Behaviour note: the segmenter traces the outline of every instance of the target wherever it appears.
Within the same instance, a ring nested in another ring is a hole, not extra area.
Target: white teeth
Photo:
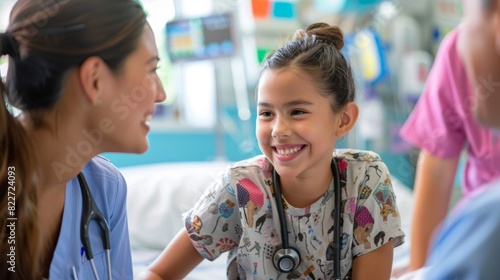
[[[279,155],[290,155],[295,153],[301,150],[301,147],[297,146],[297,147],[289,149],[280,149],[276,148],[277,151]]]

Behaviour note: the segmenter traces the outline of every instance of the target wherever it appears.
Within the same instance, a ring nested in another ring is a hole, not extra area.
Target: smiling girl
[[[334,274],[334,247],[340,245],[340,273],[342,279],[390,279],[394,246],[402,244],[404,235],[400,228],[400,220],[388,170],[377,154],[368,151],[348,150],[335,150],[337,139],[347,134],[353,127],[358,117],[353,76],[348,62],[341,52],[343,45],[343,34],[338,27],[317,23],[297,32],[292,40],[270,55],[264,62],[258,87],[256,135],[263,155],[233,164],[207,191],[197,203],[184,217],[186,228],[181,231],[159,258],[143,276],[147,279],[181,279],[204,258],[211,260],[230,250],[227,271],[229,279],[330,279]],[[276,252],[283,248],[284,237],[297,252],[297,260],[292,269],[285,271],[275,263]],[[334,204],[334,183],[337,179],[340,185],[341,205]],[[340,244],[335,244],[333,232],[340,229]],[[281,229],[280,214],[286,219],[287,228]],[[340,220],[333,220],[335,210],[340,210]],[[277,184],[281,185],[281,198],[277,192]]]

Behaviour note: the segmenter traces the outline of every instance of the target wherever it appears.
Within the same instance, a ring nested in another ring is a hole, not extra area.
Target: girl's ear
[[[336,133],[338,137],[341,137],[345,135],[352,129],[356,122],[359,114],[359,109],[356,103],[352,102],[351,102],[346,105],[346,106],[341,116],[339,126]]]
[[[88,58],[83,62],[79,68],[78,75],[78,79],[82,88],[83,92],[89,101],[94,105],[98,103],[100,99],[98,98],[102,95],[103,89],[103,79],[106,69],[106,65],[102,59],[98,57],[94,56]]]

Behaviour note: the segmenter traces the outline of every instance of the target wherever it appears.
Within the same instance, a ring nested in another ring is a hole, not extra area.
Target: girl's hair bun
[[[298,40],[312,38],[312,40],[319,40],[325,42],[325,43],[334,45],[336,49],[340,51],[344,45],[344,38],[343,33],[340,28],[336,26],[332,26],[326,23],[320,23],[314,23],[308,26],[305,30],[301,29],[295,32],[293,39]]]

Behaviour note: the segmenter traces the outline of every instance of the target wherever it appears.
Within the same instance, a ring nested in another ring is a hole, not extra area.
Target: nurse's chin
[[[494,110],[490,110],[480,109],[479,108],[474,111],[474,117],[477,122],[482,126],[487,128],[500,129],[500,112],[498,109]]]
[[[136,142],[134,145],[129,145],[125,150],[124,148],[121,152],[123,153],[140,154],[146,153],[145,152],[148,150],[149,146],[149,142],[147,138],[145,138],[139,143]]]
[[[149,142],[148,141],[143,145],[140,146],[142,147],[138,147],[136,151],[134,153],[138,154],[142,154],[146,152],[148,150],[149,146]]]

